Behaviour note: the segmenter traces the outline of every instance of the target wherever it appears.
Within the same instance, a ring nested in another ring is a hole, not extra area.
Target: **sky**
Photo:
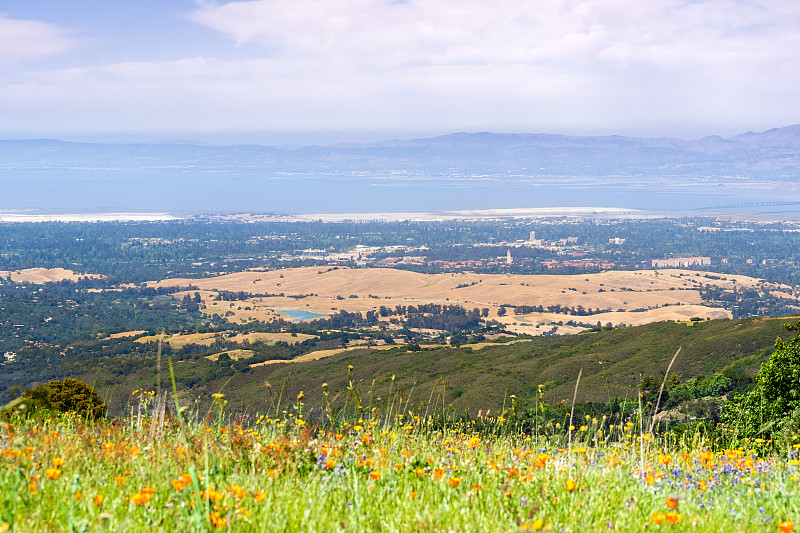
[[[139,0],[130,3],[101,0],[0,0],[0,139],[57,138],[68,140],[183,140],[215,144],[248,143],[280,144],[366,141],[427,136],[462,131],[518,132],[698,138],[708,135],[731,135],[800,123],[800,2],[793,0],[256,0],[229,2],[209,0]]]

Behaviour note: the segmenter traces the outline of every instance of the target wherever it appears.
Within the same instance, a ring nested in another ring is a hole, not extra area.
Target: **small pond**
[[[297,322],[307,320],[327,317],[328,315],[324,314],[314,313],[309,311],[303,310],[281,310],[280,313],[289,316],[293,322]]]

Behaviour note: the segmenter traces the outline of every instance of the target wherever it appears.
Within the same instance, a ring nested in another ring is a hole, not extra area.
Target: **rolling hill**
[[[411,405],[434,398],[475,413],[480,409],[500,409],[510,394],[516,395],[524,406],[532,406],[539,384],[545,385],[545,401],[555,404],[571,400],[578,372],[582,369],[583,375],[578,392],[578,401],[606,402],[610,397],[636,398],[637,385],[644,374],[662,376],[678,346],[683,348],[671,371],[684,380],[725,370],[731,374],[753,374],[768,357],[778,336],[791,337],[782,324],[798,321],[797,317],[687,322],[665,322],[551,338],[520,338],[515,342],[499,345],[450,347],[443,346],[411,351],[402,345],[389,349],[355,349],[317,360],[267,365],[229,374],[187,387],[187,379],[201,369],[214,368],[209,361],[173,360],[180,395],[185,405],[197,401],[206,406],[211,394],[223,391],[231,409],[238,412],[266,412],[282,392],[284,407],[303,390],[309,407],[321,408],[323,401],[321,383],[328,383],[334,402],[343,402],[348,384],[348,367],[353,366],[352,377],[364,396],[380,403],[400,388]],[[150,358],[133,367],[122,358],[101,359],[64,368],[68,375],[97,385],[99,393],[111,406],[112,412],[124,409],[134,389],[156,390],[155,358]],[[162,372],[162,386],[170,388],[166,360]],[[115,370],[122,363],[132,370],[120,376]]]

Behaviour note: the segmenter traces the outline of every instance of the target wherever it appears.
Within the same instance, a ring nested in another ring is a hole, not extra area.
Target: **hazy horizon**
[[[13,138],[0,138],[0,140],[54,140],[75,143],[112,144],[192,144],[212,146],[256,145],[277,147],[314,146],[331,146],[351,144],[364,144],[434,138],[463,133],[475,134],[482,133],[505,135],[558,135],[570,137],[626,137],[648,139],[676,139],[690,141],[700,140],[711,137],[727,138],[749,133],[758,133],[798,125],[796,124],[782,124],[762,129],[753,129],[723,133],[715,132],[695,132],[696,136],[684,135],[642,135],[613,131],[601,133],[583,132],[567,133],[563,131],[444,131],[392,132],[358,131],[259,132],[222,133],[218,132],[171,134],[161,132],[150,134],[87,134],[67,133],[63,135],[42,136],[33,134],[23,135]]]

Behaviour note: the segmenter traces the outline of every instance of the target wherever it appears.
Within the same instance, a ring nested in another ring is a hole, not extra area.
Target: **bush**
[[[21,396],[6,406],[3,410],[3,414],[15,413],[29,415],[37,411],[46,410],[64,413],[75,413],[80,416],[98,420],[106,415],[107,407],[100,398],[92,387],[78,380],[68,378],[62,381],[54,380],[46,384],[37,386],[23,392]]]

